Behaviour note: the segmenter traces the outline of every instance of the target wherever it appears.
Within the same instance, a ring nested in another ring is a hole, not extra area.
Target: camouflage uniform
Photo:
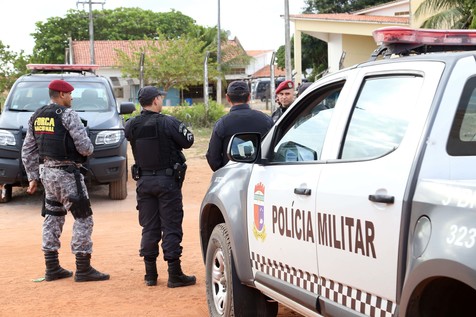
[[[37,180],[41,179],[45,192],[45,205],[46,209],[57,212],[70,210],[71,203],[67,198],[72,195],[78,195],[74,175],[56,167],[74,164],[79,167],[80,165],[71,161],[62,161],[56,160],[46,157],[44,159],[44,168],[40,176],[39,165],[39,150],[33,132],[33,121],[30,119],[27,133],[24,142],[22,150],[22,159],[29,180]],[[70,108],[64,108],[62,116],[62,123],[74,141],[75,146],[78,152],[84,156],[92,155],[94,147],[78,114]],[[93,226],[93,221],[92,216],[85,218],[78,218],[74,220],[71,248],[74,254],[82,253],[87,254],[92,254],[92,242],[91,237]],[[56,251],[61,247],[60,238],[65,220],[65,216],[58,216],[47,214],[43,224],[43,236],[42,251]],[[85,195],[88,197],[83,175],[80,175],[81,179],[81,185]],[[52,205],[47,202],[48,200],[58,202],[63,206]]]

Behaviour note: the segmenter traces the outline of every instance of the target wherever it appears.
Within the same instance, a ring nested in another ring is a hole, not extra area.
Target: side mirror
[[[258,156],[259,151],[261,143],[261,133],[239,133],[232,136],[228,145],[227,153],[229,160],[236,162],[251,163],[255,162]]]
[[[136,109],[135,104],[132,102],[121,102],[120,107],[120,109],[119,113],[122,114],[129,114],[133,113]]]

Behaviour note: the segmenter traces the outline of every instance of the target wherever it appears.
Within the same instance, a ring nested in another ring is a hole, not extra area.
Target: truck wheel
[[[224,316],[258,316],[269,317],[276,316],[278,311],[278,306],[277,302],[271,301],[259,291],[253,288],[243,285],[239,280],[235,270],[229,235],[226,225],[222,223],[216,226],[211,235],[208,245],[206,257],[206,287],[207,301],[209,312],[211,317]]]
[[[12,197],[12,185],[10,184],[5,184],[4,183],[3,188],[0,192],[0,203],[6,203],[11,201]]]
[[[109,198],[113,200],[122,200],[126,198],[127,196],[127,172],[125,168],[120,179],[114,182],[109,183]]]

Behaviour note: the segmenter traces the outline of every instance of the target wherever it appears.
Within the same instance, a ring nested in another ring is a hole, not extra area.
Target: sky
[[[120,7],[138,7],[145,10],[151,10],[155,12],[168,12],[174,9],[194,19],[198,25],[209,27],[216,26],[218,21],[218,3],[220,3],[220,29],[230,31],[230,38],[237,37],[245,50],[276,50],[279,46],[284,45],[285,37],[285,22],[283,17],[285,9],[285,0],[92,0],[94,10],[100,10],[102,5],[93,3],[104,3],[104,9],[114,9]],[[16,0],[8,2],[0,20],[0,40],[14,52],[22,50],[27,54],[31,54],[34,44],[34,39],[30,34],[35,32],[35,23],[39,21],[44,22],[51,17],[65,17],[67,10],[72,9],[83,9],[82,3],[89,3],[89,0],[48,0],[44,1],[32,0]],[[300,14],[305,6],[304,0],[289,0],[289,14]],[[290,33],[292,37],[294,24],[290,22]],[[83,8],[88,11],[88,4]]]

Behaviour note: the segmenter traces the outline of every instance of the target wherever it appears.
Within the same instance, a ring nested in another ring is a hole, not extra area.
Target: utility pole
[[[270,93],[271,109],[272,113],[276,110],[275,97],[275,65],[276,53],[277,52],[273,51],[270,63]]]
[[[203,87],[204,101],[206,109],[206,115],[208,115],[209,106],[209,102],[208,81],[208,65],[209,51],[206,51],[206,54],[204,60],[204,66],[203,64],[204,70],[204,82]]]
[[[102,5],[102,9],[104,8],[105,0],[104,1],[100,1],[94,2],[92,0],[88,0],[86,1],[77,1],[76,6],[78,7],[79,3],[83,5],[83,10],[85,5],[88,5],[89,13],[89,26],[90,46],[90,62],[91,64],[95,64],[94,40],[94,33],[93,18],[92,5],[95,4],[100,4]]]
[[[222,92],[221,71],[221,41],[220,14],[220,0],[218,0],[218,20],[217,27],[218,31],[217,42],[218,40],[217,47],[217,69],[218,73],[217,84],[217,103],[221,105],[222,99],[221,92]]]
[[[285,2],[285,62],[286,80],[292,80],[292,76],[291,57],[291,51],[290,32],[289,11],[289,0],[284,0]]]

